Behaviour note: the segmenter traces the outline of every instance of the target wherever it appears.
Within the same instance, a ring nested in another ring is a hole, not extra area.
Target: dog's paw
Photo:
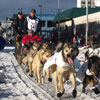
[[[72,93],[73,97],[75,98],[77,94],[77,91],[74,89]]]
[[[97,87],[93,89],[93,90],[96,95],[100,93],[99,89]]]
[[[64,94],[62,92],[57,92],[57,97],[60,97]]]
[[[33,77],[33,75],[29,74],[30,77]]]
[[[52,78],[48,78],[48,81],[51,82],[52,82]]]

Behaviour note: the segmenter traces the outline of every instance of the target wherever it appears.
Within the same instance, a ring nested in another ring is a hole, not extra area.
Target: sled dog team
[[[97,53],[95,49],[95,54],[93,53],[94,51],[88,47],[84,47],[80,49],[80,48],[78,49],[77,47],[70,44],[66,43],[59,42],[54,50],[52,43],[40,43],[34,42],[33,44],[27,52],[27,54],[23,57],[22,62],[25,66],[26,68],[26,72],[29,72],[29,76],[32,77],[34,76],[37,82],[40,83],[45,84],[45,76],[47,76],[49,82],[52,82],[52,78],[53,79],[57,96],[57,97],[61,97],[64,93],[65,92],[64,83],[69,80],[72,82],[73,89],[72,92],[72,96],[75,98],[77,95],[77,88],[76,79],[75,70],[74,61],[80,52],[84,52],[85,54],[85,56],[88,61],[86,72],[83,74],[85,74],[83,82],[82,92],[85,93],[86,87],[89,85],[91,85],[92,89],[93,90],[95,94],[99,94],[100,92],[97,86],[98,85],[98,81],[100,76],[100,57],[98,57],[99,50]]]

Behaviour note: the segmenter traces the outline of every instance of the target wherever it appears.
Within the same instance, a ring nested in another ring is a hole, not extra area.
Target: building
[[[40,15],[42,14],[37,14],[37,17],[41,19],[42,23],[42,34],[48,34],[52,32],[54,28],[53,20],[56,15],[54,14],[44,14]]]
[[[76,34],[80,33],[85,34],[86,30],[86,8],[73,8],[66,10],[56,15],[54,20],[57,24],[59,19],[60,24],[60,28],[63,29],[65,29],[67,25],[67,28],[68,32],[73,33],[75,32]],[[90,34],[95,33],[100,33],[100,8],[89,8],[88,20],[89,24],[89,32]]]
[[[77,7],[80,8],[85,8],[86,6],[86,0],[77,0]],[[95,8],[95,0],[88,0],[88,6],[91,8]]]
[[[100,0],[95,0],[95,3],[96,7],[100,7]]]

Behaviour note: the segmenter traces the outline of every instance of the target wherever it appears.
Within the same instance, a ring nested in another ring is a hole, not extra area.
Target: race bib
[[[28,25],[28,29],[32,29],[35,33],[37,28],[37,27],[39,20],[40,19],[33,19],[33,20],[28,17],[27,16]]]

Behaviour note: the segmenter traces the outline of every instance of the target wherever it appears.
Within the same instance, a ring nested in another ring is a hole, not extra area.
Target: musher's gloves
[[[23,42],[22,44],[22,48],[24,46]]]

